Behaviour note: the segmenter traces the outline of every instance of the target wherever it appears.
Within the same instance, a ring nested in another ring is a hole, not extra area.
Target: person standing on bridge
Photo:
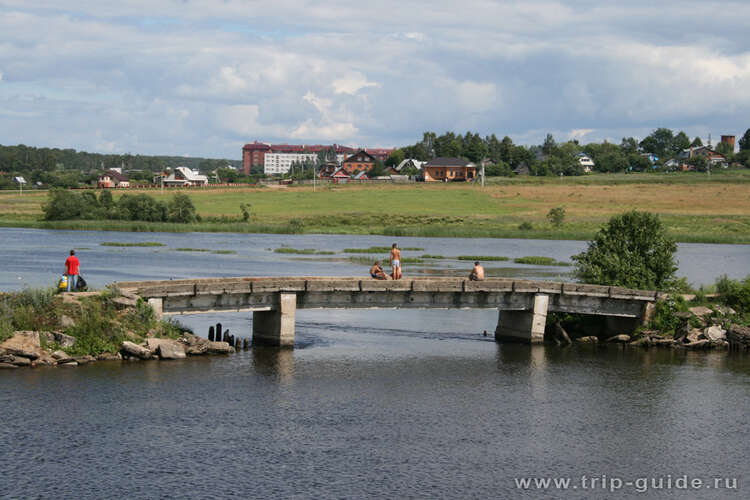
[[[70,254],[65,263],[65,274],[67,278],[67,290],[68,292],[77,290],[78,278],[80,270],[80,266],[79,259],[75,255],[75,250],[70,250]]]
[[[401,254],[398,248],[397,243],[393,243],[392,248],[389,255],[391,263],[392,269],[392,277],[394,280],[401,279],[402,275],[401,270]]]

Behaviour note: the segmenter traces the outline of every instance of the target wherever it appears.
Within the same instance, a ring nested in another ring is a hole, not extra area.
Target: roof
[[[460,158],[443,157],[439,158],[436,158],[425,163],[423,167],[447,166],[470,167],[474,167],[475,165],[467,160]]]
[[[331,173],[331,177],[345,177],[349,178],[351,176],[342,168],[338,168],[332,175]]]
[[[396,166],[392,167],[395,171],[399,172],[405,167],[410,164],[412,164],[415,168],[420,169],[425,162],[413,159],[405,159]]]
[[[174,169],[180,172],[187,181],[196,182],[208,182],[208,178],[204,175],[199,174],[199,173],[188,168],[183,166],[181,166]]]
[[[370,161],[374,163],[376,160],[373,155],[364,150],[359,150],[344,160],[344,162],[357,162],[361,160],[358,160],[352,159],[356,156],[363,154],[369,157]]]
[[[270,145],[265,143],[261,143],[257,141],[252,142],[254,143],[248,143],[243,146],[243,150],[262,150],[266,151],[272,148],[271,147]]]
[[[103,175],[109,176],[121,182],[126,182],[130,179],[128,177],[114,170],[107,170]]]
[[[355,179],[366,179],[368,178],[366,172],[363,171],[358,173],[351,178]]]

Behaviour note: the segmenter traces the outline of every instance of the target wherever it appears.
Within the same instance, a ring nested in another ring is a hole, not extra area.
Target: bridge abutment
[[[280,293],[277,307],[269,311],[253,311],[253,344],[283,347],[293,347],[295,334],[296,294],[292,293]]]
[[[495,340],[499,342],[518,342],[535,344],[544,342],[544,333],[545,329],[547,312],[549,304],[549,296],[544,294],[534,294],[531,310],[516,311],[508,310],[500,310],[498,324],[495,333]]]

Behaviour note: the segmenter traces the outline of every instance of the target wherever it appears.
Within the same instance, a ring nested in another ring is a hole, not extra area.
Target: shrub
[[[561,207],[555,207],[549,210],[548,215],[547,213],[547,218],[554,227],[558,227],[562,226],[565,218],[565,211],[564,207],[560,206]]]
[[[161,222],[167,220],[167,208],[164,204],[145,194],[130,195],[124,194],[118,202],[119,218],[125,220],[156,222]]]
[[[48,201],[42,207],[45,220],[65,220],[77,218],[81,215],[81,200],[77,194],[69,190],[56,188],[48,191]]]
[[[687,305],[683,298],[679,295],[671,295],[668,299],[657,301],[654,308],[652,315],[649,322],[649,328],[667,334],[674,334],[677,329],[682,325],[682,319],[675,313],[687,311]]]
[[[167,220],[171,222],[186,223],[196,222],[196,210],[191,200],[187,195],[177,192],[167,206]]]
[[[524,231],[533,229],[533,225],[529,222],[522,222],[518,227],[518,229]]]
[[[750,274],[743,280],[735,280],[729,279],[725,274],[716,281],[716,291],[720,294],[722,302],[728,306],[733,308],[742,314],[750,313]]]
[[[673,257],[676,248],[675,242],[667,236],[660,220],[657,215],[646,212],[631,211],[611,218],[589,244],[587,251],[572,257],[576,265],[575,276],[580,280],[587,283],[620,286],[639,289],[667,289],[674,278],[677,267]]]

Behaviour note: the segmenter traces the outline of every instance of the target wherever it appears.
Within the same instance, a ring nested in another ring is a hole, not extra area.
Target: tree
[[[697,154],[687,160],[687,164],[693,166],[696,171],[702,172],[706,172],[709,167],[709,163],[706,157],[702,155]]]
[[[396,149],[390,154],[385,161],[385,166],[396,166],[400,164],[405,158],[404,151],[401,149]]]
[[[665,128],[658,128],[640,142],[640,147],[644,152],[653,153],[660,157],[666,156],[675,152],[674,147],[674,140],[675,138],[672,130]]]
[[[56,188],[52,189],[48,192],[48,201],[42,207],[45,220],[67,220],[79,217],[81,213],[81,198],[75,193],[69,190]]]
[[[372,178],[375,177],[386,175],[385,164],[379,159],[375,161],[373,166],[367,173],[368,177]]]
[[[555,207],[549,210],[548,215],[547,213],[547,218],[554,227],[559,227],[563,224],[565,217],[565,211],[564,207],[560,206],[559,207]]]
[[[668,288],[674,280],[677,268],[674,258],[674,254],[677,248],[673,239],[669,238],[658,216],[648,212],[631,211],[611,218],[598,232],[589,244],[587,251],[573,256],[576,277],[586,283],[619,286],[638,289],[661,290]]]
[[[629,153],[638,151],[638,144],[635,138],[631,137],[625,138],[623,136],[620,146],[622,150]]]
[[[557,145],[552,134],[548,133],[545,138],[544,142],[542,145],[542,152],[547,156],[554,154],[557,148]]]
[[[692,142],[691,141],[690,147],[702,147],[703,145],[703,143],[700,137],[695,137]]]
[[[679,133],[674,136],[673,145],[671,153],[677,153],[685,149],[689,148],[691,143],[689,138],[684,131],[680,131]]]
[[[196,221],[196,210],[190,198],[185,194],[177,192],[167,206],[167,217],[170,222],[190,223]]]
[[[742,151],[750,150],[750,127],[739,140],[739,150]]]
[[[734,153],[734,147],[732,144],[725,142],[719,142],[716,146],[716,151],[721,154],[725,156],[730,162]]]

